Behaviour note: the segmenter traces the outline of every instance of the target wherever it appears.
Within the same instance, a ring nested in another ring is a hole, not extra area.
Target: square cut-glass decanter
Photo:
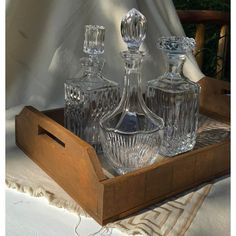
[[[76,77],[66,80],[64,85],[65,95],[65,104],[64,119],[65,127],[93,146],[97,152],[101,152],[99,129],[99,122],[100,118],[115,107],[116,107],[120,99],[120,90],[118,84],[105,78],[102,73],[102,69],[104,64],[104,59],[98,56],[104,52],[104,47],[105,29],[103,26],[91,25],[86,25],[85,30],[84,51],[88,56],[80,59],[80,71]]]
[[[162,50],[166,54],[167,62],[167,71],[162,75],[156,79],[148,81],[147,92],[147,103],[149,107],[154,113],[163,118],[165,124],[164,129],[164,135],[162,144],[160,148],[160,154],[164,156],[173,156],[193,149],[196,141],[196,133],[198,124],[199,104],[199,98],[200,86],[196,83],[185,77],[183,73],[183,66],[186,57],[186,53],[191,53],[195,46],[195,42],[194,39],[183,37],[172,36],[168,37],[163,37],[158,40],[157,47]]]
[[[101,142],[105,157],[118,174],[123,174],[152,164],[157,160],[159,147],[161,143],[163,130],[163,120],[148,109],[143,99],[141,87],[141,64],[144,56],[143,52],[139,51],[139,48],[146,36],[146,19],[140,12],[132,8],[122,20],[121,25],[121,33],[124,41],[127,43],[128,51],[122,52],[122,57],[125,65],[124,88],[121,100],[118,106],[113,111],[101,118],[100,122],[101,138]]]

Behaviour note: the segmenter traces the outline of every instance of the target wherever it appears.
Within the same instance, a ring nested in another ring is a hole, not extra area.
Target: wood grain
[[[229,24],[230,22],[230,17],[229,13],[221,11],[209,10],[177,10],[177,13],[181,22],[184,23],[212,23]]]
[[[205,114],[216,119],[229,123],[230,121],[230,83],[226,82],[227,81],[217,80],[212,78],[206,77],[205,77],[199,81],[199,85],[201,86],[200,107],[200,111]]]

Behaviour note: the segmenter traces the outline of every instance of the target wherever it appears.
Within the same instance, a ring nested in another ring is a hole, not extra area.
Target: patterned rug
[[[173,236],[182,235],[186,232],[193,220],[198,210],[201,206],[205,198],[208,194],[211,188],[212,184],[208,184],[200,189],[187,194],[181,197],[170,200],[168,202],[152,206],[139,213],[134,216],[128,218],[108,225],[108,226],[117,228],[129,235],[142,235]]]

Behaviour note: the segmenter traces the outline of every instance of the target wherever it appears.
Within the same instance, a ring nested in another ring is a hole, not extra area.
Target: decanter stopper
[[[105,27],[96,25],[86,25],[85,28],[85,33],[84,46],[83,50],[86,54],[95,55],[103,54],[104,53],[104,49],[105,31]]]
[[[163,36],[157,40],[157,48],[158,48],[166,52],[168,52],[174,54],[178,54],[182,53],[184,54],[190,52],[192,52],[195,48],[196,44],[195,39],[182,36],[173,36],[165,37]]]
[[[121,33],[123,40],[127,45],[129,51],[138,51],[140,46],[144,40],[146,36],[146,31],[147,21],[144,15],[142,14],[137,10],[133,8],[122,18],[121,25]]]

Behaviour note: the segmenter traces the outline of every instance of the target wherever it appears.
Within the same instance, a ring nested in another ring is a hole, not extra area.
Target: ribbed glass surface
[[[147,98],[147,102],[150,109],[159,116],[162,117],[165,123],[164,130],[164,135],[161,147],[160,148],[160,154],[166,156],[173,156],[178,154],[184,152],[191,150],[194,146],[196,141],[196,134],[198,123],[199,94],[199,86],[187,80],[180,81],[175,83],[170,82],[168,79],[163,79],[159,80],[149,81],[148,85]]]
[[[103,149],[106,154],[108,160],[115,169],[119,174],[123,174],[146,166],[154,163],[156,160],[161,137],[158,132],[145,133],[145,134],[140,133],[129,135],[131,134],[116,132],[107,132],[101,131],[101,138],[103,145]]]

